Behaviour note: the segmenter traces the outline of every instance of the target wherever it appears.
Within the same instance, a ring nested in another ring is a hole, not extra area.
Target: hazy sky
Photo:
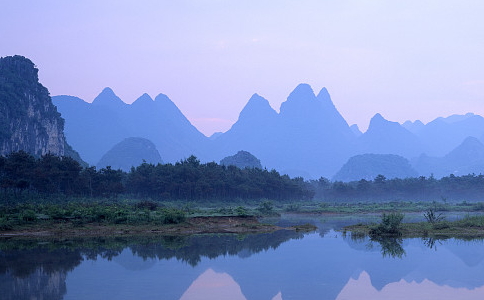
[[[104,0],[54,1],[0,0],[0,56],[19,54],[30,58],[39,68],[40,79],[53,95],[67,94],[77,96],[89,102],[107,86],[111,87],[120,98],[129,104],[145,92],[154,97],[161,92],[168,95],[197,128],[206,134],[229,129],[252,94],[257,93],[266,98],[276,111],[298,83],[310,83],[316,93],[323,87],[327,87],[337,108],[350,124],[356,123],[365,129],[371,117],[378,112],[391,121],[420,120],[427,122],[437,117],[470,112],[484,115],[484,1],[480,0],[199,0],[108,1]]]

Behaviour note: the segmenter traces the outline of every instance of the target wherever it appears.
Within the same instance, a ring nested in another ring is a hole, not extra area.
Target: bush
[[[400,213],[388,213],[390,214],[383,213],[381,217],[381,222],[370,230],[370,236],[386,235],[390,235],[395,236],[401,235],[401,229],[400,225],[405,216],[404,214]]]
[[[135,207],[139,209],[146,209],[152,211],[156,210],[159,204],[153,201],[145,200],[146,201],[142,201],[136,204]]]
[[[166,208],[168,209],[163,209],[163,223],[166,224],[178,224],[184,222],[186,218],[185,212],[179,209],[171,208]]]
[[[13,221],[6,218],[0,218],[0,231],[4,231],[13,230],[14,226],[13,225]]]
[[[248,211],[245,207],[239,206],[235,209],[236,214],[241,217],[245,217],[249,216],[249,212]]]
[[[443,221],[445,218],[445,216],[442,216],[442,213],[436,213],[436,210],[432,208],[429,208],[424,214],[425,219],[430,223],[432,224]]]
[[[28,209],[24,211],[20,214],[20,219],[23,221],[28,222],[32,222],[37,220],[37,219],[35,211],[31,210],[32,209]]]
[[[258,210],[263,214],[270,214],[274,211],[273,210],[274,207],[272,202],[268,200],[264,200],[264,201],[260,203],[257,209]]]
[[[286,206],[285,209],[286,212],[299,212],[301,208],[300,204],[290,204]]]

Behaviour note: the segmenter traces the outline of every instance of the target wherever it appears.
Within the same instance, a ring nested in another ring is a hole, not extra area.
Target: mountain
[[[274,145],[276,144],[275,136],[278,113],[272,108],[267,100],[255,93],[249,100],[239,115],[238,119],[227,132],[220,134],[214,139],[211,147],[213,156],[212,159],[216,161],[244,149],[258,157],[264,160],[268,157],[273,150]]]
[[[104,154],[120,141],[129,137],[141,137],[152,141],[160,152],[164,161],[169,162],[175,162],[193,154],[202,159],[206,159],[206,151],[208,139],[194,127],[170,99],[166,95],[160,94],[153,100],[149,95],[144,94],[130,105],[125,103],[109,88],[106,88],[90,103],[75,97],[62,95],[53,97],[54,102],[60,112],[66,119],[66,137],[90,164],[96,164]]]
[[[90,103],[72,96],[55,96],[53,101],[66,120],[65,131],[67,139],[91,164],[95,164],[116,144],[129,137],[145,138],[153,142],[165,162],[172,163],[188,157],[193,154],[203,161],[218,161],[242,150],[249,152],[264,162],[264,166],[294,177],[299,176],[306,178],[333,177],[352,156],[366,154],[392,154],[411,159],[416,169],[426,172],[430,169],[435,170],[443,161],[439,159],[454,149],[469,135],[484,139],[484,118],[473,114],[455,115],[445,118],[438,118],[425,125],[419,120],[402,124],[389,121],[377,113],[371,120],[367,131],[363,134],[356,125],[350,127],[335,107],[325,87],[316,95],[309,84],[299,84],[280,106],[279,113],[272,108],[268,100],[257,94],[252,95],[239,115],[238,119],[227,132],[215,134],[209,138],[200,133],[166,95],[160,93],[154,100],[146,93],[131,104],[124,103],[110,88],[106,88]]]
[[[67,140],[82,156],[90,165],[96,165],[102,155],[112,148],[114,145],[125,138],[130,136],[129,129],[123,121],[119,113],[110,108],[101,105],[97,107],[90,104],[77,97],[63,95],[52,97],[54,103],[59,111],[66,120],[65,125],[65,133]]]
[[[459,145],[466,138],[470,136],[481,137],[484,133],[484,117],[470,113],[463,115],[453,115],[446,118],[441,117],[436,119],[422,127],[416,134],[422,142],[425,149],[425,153],[431,156],[443,156]]]
[[[263,161],[267,168],[273,168],[291,176],[302,176],[306,178],[316,178],[322,176],[330,176],[336,172],[353,151],[355,140],[355,136],[344,119],[336,109],[325,87],[316,96],[310,86],[306,84],[299,84],[282,104],[278,113],[271,107],[268,101],[257,94],[253,95],[240,114],[238,119],[231,129],[214,140],[213,154],[223,157],[240,150],[245,149]]]
[[[350,128],[353,133],[356,137],[360,137],[363,133],[360,130],[357,124],[354,124],[350,126]]]
[[[443,157],[437,157],[421,156],[413,162],[414,167],[418,170],[420,174],[427,176],[433,175],[438,178],[452,174],[459,176],[470,174],[484,174],[484,144],[475,137],[467,137],[461,144]]]
[[[162,163],[161,157],[155,145],[150,141],[143,138],[131,137],[125,139],[116,145],[105,154],[101,158],[96,167],[99,169],[109,166],[113,169],[120,169],[127,172],[133,167],[137,167],[144,162],[154,164]]]
[[[407,121],[402,124],[403,127],[412,133],[417,135],[425,126],[420,120],[417,120],[413,122],[409,121]]]
[[[257,168],[262,169],[262,166],[260,160],[258,159],[250,153],[246,151],[240,151],[235,154],[236,155],[226,157],[220,161],[220,164],[225,166],[232,165],[237,167],[241,169],[248,168]]]
[[[364,154],[362,155],[357,155],[350,158],[346,164],[337,172],[333,178],[334,181],[341,181],[345,182],[356,181],[363,179],[368,180],[372,180],[377,176],[381,174],[382,175],[389,179],[396,178],[405,178],[418,176],[417,172],[413,169],[408,160],[400,156],[391,154]]]
[[[60,156],[70,156],[83,163],[78,154],[67,144],[64,132],[64,121],[52,102],[47,89],[39,82],[38,71],[33,62],[22,56],[17,55],[0,58],[0,155],[6,155],[12,152],[22,150],[35,156],[39,156],[49,153]]]
[[[358,141],[360,153],[391,154],[399,155],[409,159],[417,156],[421,154],[423,150],[422,144],[419,138],[408,130],[398,123],[389,121],[383,118],[380,114],[376,114],[371,120],[368,130],[360,137]]]

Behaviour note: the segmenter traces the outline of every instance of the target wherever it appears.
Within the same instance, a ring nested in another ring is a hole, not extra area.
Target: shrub
[[[383,213],[381,217],[381,223],[370,229],[370,236],[387,235],[401,235],[401,223],[405,216],[404,214],[400,213],[388,213],[390,214]]]
[[[167,209],[163,209],[163,223],[166,224],[178,224],[184,222],[186,218],[185,212],[179,209],[171,208],[165,208]]]
[[[245,217],[249,216],[249,212],[248,211],[245,207],[239,206],[235,209],[235,213],[238,215],[236,216]]]
[[[290,212],[296,212],[300,211],[301,207],[300,204],[290,204],[285,207],[285,211]]]
[[[273,210],[274,207],[272,202],[268,200],[264,200],[264,201],[260,203],[257,209],[258,210],[263,214],[270,214],[274,211]]]
[[[0,218],[0,231],[4,231],[13,230],[13,221],[6,218]]]
[[[146,201],[142,201],[136,204],[135,207],[139,209],[147,209],[151,211],[153,211],[157,209],[158,205],[159,204],[153,201],[145,200]]]
[[[28,209],[24,211],[20,214],[20,219],[23,221],[28,222],[32,222],[37,220],[37,219],[35,211],[31,210],[32,209]]]
[[[435,209],[431,208],[429,208],[424,214],[425,219],[430,223],[434,224],[435,223],[443,221],[445,218],[445,216],[442,216],[442,212],[437,214]]]

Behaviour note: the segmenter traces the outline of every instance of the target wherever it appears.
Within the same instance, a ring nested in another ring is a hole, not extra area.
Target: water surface
[[[352,221],[339,217],[313,217],[309,219],[320,228],[317,232],[306,234],[290,231],[279,231],[274,233],[242,236],[232,235],[202,235],[183,237],[76,239],[59,242],[20,241],[0,240],[0,299],[252,299],[469,299],[484,299],[484,243],[480,240],[467,241],[452,239],[441,240],[415,239],[371,241],[367,238],[354,238],[332,230]],[[282,223],[300,222],[293,219],[276,221]]]

